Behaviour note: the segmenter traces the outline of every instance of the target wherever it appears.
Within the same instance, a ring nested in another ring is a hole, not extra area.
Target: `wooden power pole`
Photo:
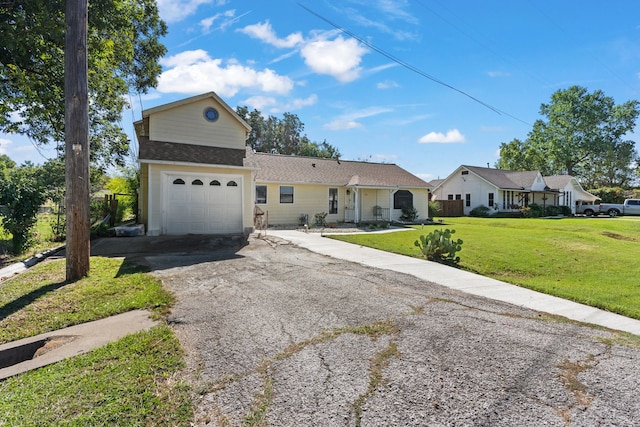
[[[66,0],[66,8],[65,15],[66,27],[64,61],[65,74],[64,78],[65,106],[65,173],[66,187],[66,280],[75,281],[87,275],[89,271],[90,243],[89,204],[89,141],[87,31],[88,9],[88,0]]]

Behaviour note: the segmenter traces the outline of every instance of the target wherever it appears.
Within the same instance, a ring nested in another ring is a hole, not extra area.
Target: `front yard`
[[[640,251],[640,219],[631,217],[615,218],[514,219],[480,218],[461,217],[457,218],[445,218],[443,224],[414,226],[415,230],[395,233],[331,236],[337,239],[415,257],[421,257],[420,250],[413,244],[418,237],[438,228],[456,229],[455,238],[463,239],[460,268],[517,285],[579,302],[634,318],[640,319],[640,288],[638,258]]]

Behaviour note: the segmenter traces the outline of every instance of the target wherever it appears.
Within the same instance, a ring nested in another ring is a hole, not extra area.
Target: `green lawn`
[[[437,228],[447,228],[456,230],[454,237],[463,239],[460,267],[486,276],[583,303],[635,318],[640,319],[640,269],[638,262],[640,254],[640,218],[628,217],[614,218],[510,219],[461,217],[444,219],[444,224],[417,226],[414,231],[404,231],[395,233],[331,236],[337,239],[415,257],[422,257],[414,242],[418,237]]]
[[[0,425],[47,425],[90,426],[113,425],[158,426],[190,426],[192,415],[189,391],[181,377],[184,365],[181,348],[169,327],[163,325],[127,337],[85,354],[10,378],[0,383]],[[92,257],[90,276],[73,283],[65,282],[65,260],[41,263],[24,273],[0,285],[0,342],[8,342],[135,309],[147,309],[162,315],[174,301],[173,296],[164,290],[159,280],[120,259]]]

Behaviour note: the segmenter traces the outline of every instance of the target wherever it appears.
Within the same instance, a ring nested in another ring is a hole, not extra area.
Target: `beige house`
[[[250,127],[216,93],[211,92],[142,111],[143,119],[134,123],[140,146],[139,158],[141,182],[139,200],[140,219],[149,235],[179,234],[231,234],[252,232],[256,218],[267,219],[270,225],[296,225],[304,215],[312,225],[316,214],[325,212],[328,223],[381,220],[386,221],[399,220],[403,207],[415,207],[420,218],[427,218],[429,186],[426,182],[395,165],[256,153],[246,147],[246,140]]]

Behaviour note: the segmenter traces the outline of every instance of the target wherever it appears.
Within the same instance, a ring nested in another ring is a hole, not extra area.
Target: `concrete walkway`
[[[551,314],[562,316],[574,320],[640,335],[640,321],[592,307],[534,291],[437,263],[374,249],[323,237],[318,233],[308,233],[292,230],[268,230],[267,234],[290,241],[294,244],[317,253],[369,266],[412,275],[418,278],[467,293],[484,297]]]

